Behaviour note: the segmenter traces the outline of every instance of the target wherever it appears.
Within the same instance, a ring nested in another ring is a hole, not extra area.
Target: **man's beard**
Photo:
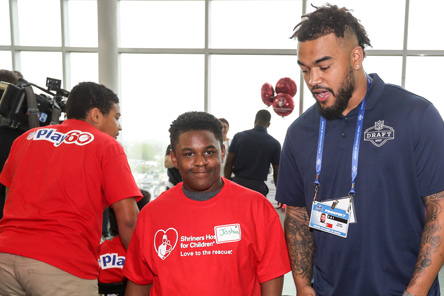
[[[347,107],[350,100],[355,89],[355,83],[353,75],[353,69],[349,66],[349,70],[346,75],[345,79],[342,83],[338,91],[337,96],[331,88],[315,87],[311,90],[314,97],[316,98],[313,91],[317,89],[324,89],[330,91],[331,93],[336,99],[333,106],[325,108],[321,106],[323,105],[317,100],[316,100],[316,104],[319,111],[321,115],[327,120],[331,120],[335,119],[340,118],[343,112]]]

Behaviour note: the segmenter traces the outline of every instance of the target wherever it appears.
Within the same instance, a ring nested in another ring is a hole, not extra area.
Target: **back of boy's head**
[[[117,223],[114,211],[111,207],[109,207],[108,214],[109,218],[110,230],[110,235],[115,236],[119,235]],[[151,196],[149,192],[143,189],[140,189],[141,192],[143,197],[137,203],[137,204],[139,211],[147,204],[148,204],[151,198]]]
[[[214,134],[215,138],[219,141],[222,149],[223,142],[223,138],[222,131],[223,127],[220,121],[215,117],[213,115],[206,112],[192,111],[181,114],[177,119],[173,121],[169,129],[171,146],[174,153],[175,151],[175,147],[179,140],[179,136],[183,133],[190,131],[197,130],[203,130],[208,131]]]
[[[68,119],[75,119],[82,120],[86,118],[89,111],[94,108],[98,108],[103,115],[107,116],[115,104],[119,104],[119,99],[115,93],[104,85],[91,82],[81,82],[71,90],[66,103],[66,113]]]

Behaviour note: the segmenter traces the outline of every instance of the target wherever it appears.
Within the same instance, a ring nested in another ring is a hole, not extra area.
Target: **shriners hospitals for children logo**
[[[155,233],[154,240],[154,247],[157,254],[162,260],[164,260],[169,256],[176,246],[178,239],[178,231],[173,228],[169,228],[166,230],[160,229]]]
[[[43,128],[37,130],[33,132],[28,135],[27,140],[43,140],[48,141],[53,143],[55,147],[59,147],[62,143],[69,144],[75,144],[81,146],[91,143],[94,139],[94,136],[90,133],[77,130],[72,130],[65,134],[57,131],[57,129],[47,128]]]
[[[380,120],[376,122],[374,126],[365,130],[364,135],[364,141],[369,141],[377,147],[381,147],[383,145],[389,140],[393,140],[395,135],[395,132],[393,128],[384,124],[384,120]]]

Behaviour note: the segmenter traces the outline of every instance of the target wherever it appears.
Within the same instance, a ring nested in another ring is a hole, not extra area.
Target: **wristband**
[[[415,295],[411,294],[406,291],[404,291],[402,295],[403,296],[413,296]]]

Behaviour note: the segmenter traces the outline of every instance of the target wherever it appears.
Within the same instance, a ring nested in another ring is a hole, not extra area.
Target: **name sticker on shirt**
[[[332,202],[320,202],[314,201],[313,203],[309,226],[314,229],[315,229],[335,235],[345,238],[347,237],[350,216],[347,210],[341,209],[336,207],[332,208]]]
[[[241,239],[241,229],[240,224],[228,224],[230,225],[214,226],[216,242],[217,244],[233,242],[240,241]]]

